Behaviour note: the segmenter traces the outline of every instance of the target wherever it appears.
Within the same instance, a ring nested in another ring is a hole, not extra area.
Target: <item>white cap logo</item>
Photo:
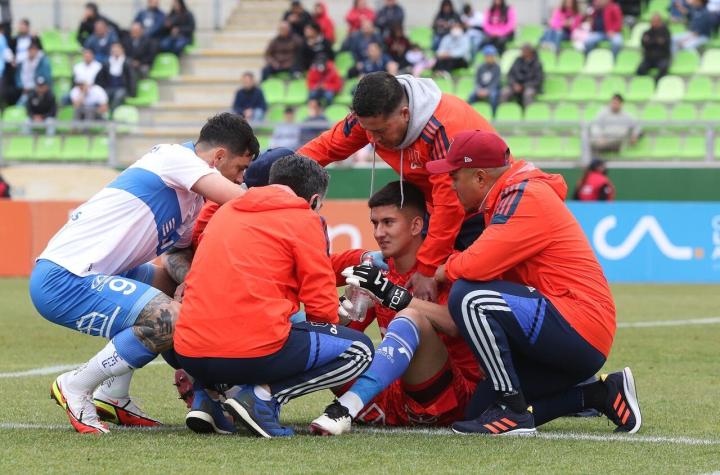
[[[466,156],[464,158],[464,162],[467,163],[471,163],[473,160],[470,158]]]

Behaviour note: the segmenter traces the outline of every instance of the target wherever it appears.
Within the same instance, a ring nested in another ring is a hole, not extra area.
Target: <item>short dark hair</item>
[[[252,128],[245,118],[234,113],[227,112],[216,115],[208,119],[206,123],[201,130],[197,143],[200,144],[207,144],[213,147],[226,147],[234,155],[243,155],[249,152],[253,157],[258,155],[259,151],[259,143],[255,136]]]
[[[624,99],[622,95],[618,93],[617,93],[612,96],[613,101],[614,100],[619,100],[622,104],[624,101]]]
[[[407,182],[394,181],[389,183],[371,196],[368,202],[368,207],[373,208],[383,206],[389,206],[393,205],[400,209],[412,208],[424,219],[427,210],[425,197],[422,191],[414,184]]]
[[[364,76],[359,82],[352,101],[352,110],[360,117],[366,117],[387,116],[395,111],[402,103],[406,96],[404,88],[394,76],[386,72],[374,72]]]
[[[279,159],[272,166],[270,170],[269,179],[269,184],[279,184],[287,186],[292,189],[295,194],[303,198],[309,202],[313,195],[317,194],[321,196],[325,196],[328,186],[329,180],[329,176],[326,170],[315,161],[305,156],[295,153]]]

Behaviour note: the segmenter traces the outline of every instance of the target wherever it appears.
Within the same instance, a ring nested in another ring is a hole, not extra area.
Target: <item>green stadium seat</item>
[[[641,15],[641,19],[644,21],[649,21],[654,13],[658,13],[665,21],[669,18],[669,14],[668,7],[669,4],[667,0],[651,0]]]
[[[650,26],[648,22],[640,22],[635,24],[633,28],[629,39],[625,45],[628,48],[632,48],[637,49],[641,48],[641,41],[643,33],[648,30]]]
[[[138,80],[136,95],[135,97],[128,97],[125,102],[129,105],[141,107],[153,105],[159,101],[159,91],[157,81],[150,79],[144,79],[139,81]]]
[[[60,160],[73,161],[87,160],[89,153],[89,140],[88,136],[73,135],[69,136],[66,136],[63,144],[62,151],[60,154]]]
[[[576,135],[572,136],[565,137],[564,142],[559,151],[555,152],[558,159],[567,160],[579,160],[582,154],[581,138]]]
[[[720,104],[707,104],[703,109],[700,115],[700,120],[705,121],[714,121],[712,122],[720,121]],[[717,124],[715,124],[717,129]]]
[[[432,44],[432,29],[429,27],[421,26],[417,26],[410,29],[408,37],[411,43],[414,43],[421,47],[423,50],[427,50],[431,48]]]
[[[681,153],[681,145],[679,136],[669,136],[659,135],[655,137],[654,146],[651,156],[653,159],[664,160],[677,160]]]
[[[475,88],[475,79],[472,77],[463,77],[458,80],[456,85],[454,94],[462,99],[467,100],[473,92]]]
[[[68,56],[64,54],[52,54],[49,58],[52,76],[54,78],[71,78],[73,74],[71,65]]]
[[[115,108],[112,114],[112,120],[123,123],[128,124],[139,124],[139,111],[136,107],[129,105],[122,105]]]
[[[299,123],[303,122],[308,116],[309,114],[309,110],[307,106],[307,104],[302,104],[295,107],[295,121]]]
[[[269,147],[271,137],[268,135],[262,134],[258,134],[257,137],[259,144],[259,148],[261,152],[266,151]]]
[[[507,136],[508,143],[507,141],[511,153],[514,158],[519,159],[527,158],[533,148],[533,137],[527,136]]]
[[[355,63],[354,59],[351,53],[346,51],[344,51],[337,54],[335,58],[335,64],[336,68],[342,77],[346,77],[349,69],[353,67]]]
[[[496,112],[495,121],[521,121],[523,118],[523,113],[522,109],[518,103],[512,102],[507,102],[499,105],[499,106]]]
[[[584,63],[584,57],[581,52],[574,50],[565,50],[560,52],[557,62],[557,67],[556,71],[558,74],[575,75],[579,74],[582,70]]]
[[[653,100],[661,102],[677,102],[682,100],[685,93],[685,84],[682,78],[677,76],[663,76],[658,82]]]
[[[692,121],[697,120],[697,111],[695,105],[686,103],[681,103],[674,106],[672,110],[670,116],[670,120],[674,122],[677,121]],[[678,126],[673,125],[674,128]]]
[[[473,77],[474,73],[473,69],[469,67],[465,68],[457,68],[450,71],[451,76],[456,79],[466,78],[471,77]]]
[[[593,121],[602,108],[606,106],[599,103],[586,103],[585,107],[583,111],[582,116],[583,120],[587,122]]]
[[[478,112],[483,118],[490,120],[493,116],[492,109],[491,105],[487,102],[476,102],[471,104],[472,108]]]
[[[520,48],[523,44],[528,43],[533,46],[536,46],[539,42],[544,32],[544,26],[537,24],[528,24],[519,27],[516,33],[512,44]]]
[[[280,104],[274,104],[269,107],[267,111],[265,116],[265,120],[269,122],[282,122],[284,114],[284,106]]]
[[[545,78],[543,85],[543,93],[538,96],[538,100],[549,102],[552,102],[562,100],[566,98],[568,89],[568,85],[567,81],[564,77],[556,76],[550,76]]]
[[[284,104],[297,106],[299,105],[306,104],[308,99],[308,93],[307,84],[304,79],[296,79],[289,82],[285,96],[282,101]]]
[[[669,74],[674,75],[692,75],[700,68],[700,56],[696,51],[688,50],[681,50],[676,52],[672,60],[671,66],[669,70]]]
[[[148,76],[153,79],[170,79],[176,77],[180,74],[180,64],[177,56],[172,53],[159,53],[155,58]]]
[[[13,161],[30,160],[33,156],[33,143],[34,145],[33,137],[29,136],[17,136],[13,137],[5,137],[3,141],[3,158],[7,161]]]
[[[74,111],[72,106],[63,106],[59,107],[56,120],[62,124],[57,126],[56,130],[60,133],[66,133],[70,132],[71,128],[69,124],[73,120],[74,116]]]
[[[92,144],[89,149],[87,157],[89,161],[94,161],[103,162],[108,160],[110,155],[109,150],[109,142],[107,136],[98,136],[93,139]]]
[[[699,74],[709,75],[716,76],[720,76],[720,49],[709,49],[704,52],[702,59],[701,65],[698,71]]]
[[[500,63],[501,71],[503,76],[507,75],[512,66],[515,61],[520,55],[520,49],[507,49],[503,54]]]
[[[643,136],[633,145],[629,145],[621,150],[619,157],[632,160],[641,159],[645,159],[651,157],[652,151],[651,142],[648,136]]]
[[[281,79],[275,78],[270,78],[262,82],[260,86],[263,92],[265,99],[268,104],[272,104],[281,103],[285,95],[285,83]]]
[[[706,138],[703,134],[698,136],[692,135],[685,136],[683,145],[680,150],[679,158],[693,160],[703,160],[706,156],[707,151],[706,148]]]
[[[669,113],[667,109],[663,104],[650,102],[646,104],[639,118],[644,121],[651,122],[648,124],[643,124],[643,128],[648,129],[655,129],[660,128],[665,124],[660,124],[660,122],[667,122],[669,119]]]
[[[557,105],[554,111],[553,117],[554,121],[559,122],[571,122],[576,123],[580,122],[581,118],[580,111],[578,105],[573,103],[562,103]]]
[[[359,81],[356,79],[349,79],[351,80],[346,80],[340,93],[340,94],[335,97],[334,101],[336,104],[340,104],[350,106],[352,103],[352,91]]]
[[[628,76],[635,75],[638,67],[642,60],[642,54],[639,50],[623,49],[618,53],[613,70],[613,74]]]
[[[651,99],[655,90],[655,83],[652,77],[645,76],[639,76],[637,77],[633,77],[630,82],[626,93],[624,96],[625,101],[645,102]]]
[[[686,94],[683,99],[683,101],[692,102],[704,102],[717,100],[717,97],[714,92],[713,82],[709,76],[694,76],[688,82]]]
[[[527,106],[525,112],[524,119],[526,122],[541,123],[550,123],[552,115],[548,103],[536,102]]]
[[[55,96],[57,101],[60,101],[64,96],[68,95],[72,87],[72,83],[71,79],[67,78],[57,78],[53,80],[53,92]]]
[[[596,100],[608,101],[616,94],[624,94],[626,90],[626,84],[625,79],[619,76],[607,76],[602,81],[598,92],[596,96]]]
[[[2,131],[16,131],[20,129],[20,125],[25,124],[28,119],[27,110],[22,106],[7,106],[2,115]]]
[[[564,95],[566,100],[584,102],[594,100],[596,99],[596,82],[593,77],[577,76],[574,80],[569,91]]]
[[[35,148],[35,152],[32,158],[39,161],[50,161],[60,159],[61,145],[61,138],[58,136],[39,136],[36,141]]]
[[[614,59],[611,51],[604,49],[594,49],[588,54],[586,62],[582,71],[583,74],[600,76],[609,74],[613,70],[614,64]]]
[[[556,73],[557,65],[557,55],[554,51],[547,49],[543,48],[538,51],[538,55],[539,59],[542,64],[545,75],[550,75]]]
[[[63,32],[55,30],[46,30],[39,35],[43,46],[44,51],[48,54],[63,53],[76,53],[81,50],[81,46],[78,42],[75,35],[75,31],[69,32]]]
[[[333,123],[337,122],[344,119],[348,114],[350,112],[348,107],[344,105],[336,104],[332,104],[325,110],[325,114],[329,121]]]
[[[534,148],[533,146],[528,154],[528,158],[542,158],[556,160],[562,152],[562,138],[557,136],[541,136],[537,138]]]
[[[453,94],[455,87],[452,79],[441,77],[437,77],[433,80],[439,88],[443,93]]]

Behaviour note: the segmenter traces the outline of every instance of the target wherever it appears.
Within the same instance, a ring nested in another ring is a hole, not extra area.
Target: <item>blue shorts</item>
[[[154,275],[154,266],[149,262],[117,276],[109,275],[91,275],[84,277],[78,276],[49,260],[41,259],[36,264],[31,275],[29,284],[30,296],[38,312],[48,321],[91,335],[111,338],[120,331],[133,325],[139,313],[151,299],[162,292],[150,286]]]

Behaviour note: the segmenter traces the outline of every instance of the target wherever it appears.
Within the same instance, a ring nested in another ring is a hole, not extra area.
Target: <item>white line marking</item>
[[[82,363],[57,365],[35,368],[28,370],[16,372],[8,372],[0,373],[0,379],[7,378],[17,378],[37,376],[43,376],[63,373],[79,367]],[[164,360],[162,361],[154,361],[149,363],[149,365],[165,364]]]
[[[10,422],[0,422],[0,430],[58,430],[72,432],[74,430],[71,425],[55,424],[37,424]],[[116,426],[111,426],[111,431],[130,431],[153,432],[162,432],[188,430],[187,427],[178,425],[160,425],[162,426],[150,427],[138,427]]]
[[[720,323],[720,317],[713,317],[711,318],[705,318],[681,320],[668,320],[650,321],[628,322],[621,322],[616,326],[619,328],[649,328],[654,327],[677,326],[702,325],[709,324],[716,324]]]

